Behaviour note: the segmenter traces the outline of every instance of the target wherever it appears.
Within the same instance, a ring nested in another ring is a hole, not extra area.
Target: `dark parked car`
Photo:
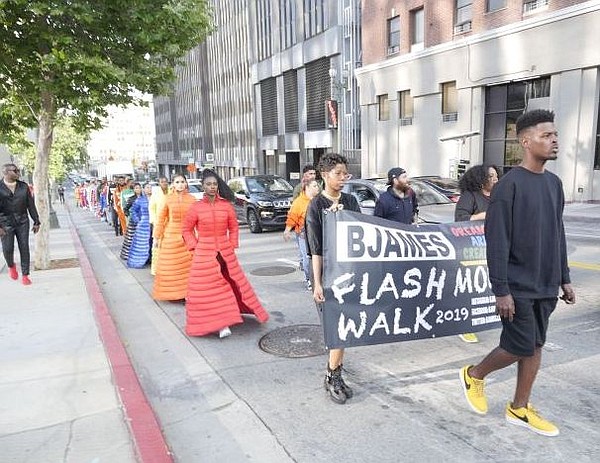
[[[291,205],[293,192],[293,187],[283,178],[273,175],[258,175],[232,178],[227,183],[235,194],[235,207],[238,220],[243,223],[248,223],[249,228],[252,233],[261,233],[264,228],[284,228],[287,215]]]
[[[461,194],[458,181],[454,179],[445,177],[435,176],[417,176],[412,179],[417,179],[421,181],[430,185],[438,191],[449,198],[452,202],[457,202]]]
[[[454,217],[455,203],[426,183],[415,179],[410,179],[409,182],[415,193],[417,198],[419,209],[419,213],[417,223],[447,223],[454,222]],[[387,190],[387,179],[381,178],[374,178],[372,179],[352,179],[347,181],[344,186],[343,191],[354,195],[358,201],[363,214],[373,215],[376,201],[381,193]]]

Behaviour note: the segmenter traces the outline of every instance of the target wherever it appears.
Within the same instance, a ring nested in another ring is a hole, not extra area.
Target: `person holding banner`
[[[388,189],[379,196],[376,203],[374,211],[375,216],[394,221],[407,224],[412,224],[418,212],[418,205],[415,193],[409,185],[407,173],[403,168],[396,167],[388,170]]]
[[[523,149],[523,159],[521,164],[512,168],[494,187],[486,215],[485,232],[488,269],[493,292],[496,298],[496,309],[503,325],[499,345],[477,365],[467,365],[460,370],[460,380],[468,404],[477,414],[486,414],[488,409],[484,388],[484,378],[489,374],[517,362],[518,366],[516,390],[512,401],[505,408],[506,422],[527,428],[541,435],[554,436],[560,434],[557,426],[540,416],[529,401],[533,384],[539,369],[550,315],[556,307],[559,287],[564,291],[561,299],[568,304],[575,304],[575,293],[570,281],[563,219],[564,197],[562,183],[556,175],[545,169],[546,161],[557,159],[558,141],[553,112],[546,110],[532,110],[521,115],[516,122],[517,137]]]
[[[341,192],[345,181],[349,176],[347,166],[347,160],[344,156],[334,153],[326,153],[319,162],[319,170],[324,181],[324,188],[322,192],[310,201],[306,216],[306,235],[308,254],[311,258],[313,282],[313,296],[321,317],[325,298],[322,278],[324,273],[323,264],[323,213],[330,213],[343,209],[360,213],[360,207],[356,199],[352,195]],[[353,391],[343,380],[342,373],[344,349],[330,349],[324,385],[332,401],[339,404],[343,404],[353,396]]]
[[[476,220],[485,220],[487,208],[489,204],[492,189],[498,181],[499,173],[496,166],[475,165],[466,171],[461,177],[459,181],[459,186],[461,193],[460,197],[456,205],[454,218],[456,222]],[[475,333],[466,333],[459,335],[460,339],[467,343],[477,343],[478,339]]]

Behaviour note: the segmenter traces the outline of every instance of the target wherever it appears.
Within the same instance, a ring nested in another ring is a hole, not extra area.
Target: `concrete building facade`
[[[350,172],[360,173],[360,109],[358,105],[358,88],[353,72],[361,65],[361,17],[359,0],[256,0],[249,7],[251,76],[254,92],[258,166],[262,172],[280,175],[294,183],[299,180],[302,167],[307,163],[316,164],[324,153],[331,151],[341,152],[348,157]]]
[[[249,44],[248,1],[224,0],[213,3],[214,30],[204,42],[188,52],[182,65],[176,69],[177,79],[172,95],[165,97],[154,96],[157,139],[157,160],[161,174],[170,178],[175,172],[194,177],[200,169],[207,167],[214,168],[226,179],[232,176],[257,173],[258,169],[255,149],[256,141],[248,54]]]
[[[362,177],[380,176],[393,166],[404,166],[411,175],[430,175],[455,176],[461,164],[494,163],[507,169],[521,161],[515,131],[515,119],[527,109],[544,108],[555,110],[560,144],[559,159],[547,166],[562,177],[567,201],[600,200],[600,129],[599,120],[600,66],[600,1],[520,0],[451,0],[423,1],[363,0],[363,67],[355,72],[359,84],[362,119]]]

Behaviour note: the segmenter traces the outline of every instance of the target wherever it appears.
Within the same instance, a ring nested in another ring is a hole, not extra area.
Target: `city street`
[[[533,392],[532,403],[562,429],[559,438],[545,438],[506,423],[503,416],[505,403],[511,399],[515,382],[516,366],[493,374],[486,385],[491,411],[484,417],[473,414],[466,404],[458,379],[459,367],[477,361],[497,344],[498,331],[481,332],[479,344],[465,344],[456,337],[349,349],[345,361],[346,377],[355,388],[355,397],[342,407],[331,402],[322,387],[326,355],[292,359],[270,354],[259,349],[259,338],[279,327],[319,323],[310,294],[303,287],[300,271],[282,274],[292,266],[296,255],[294,243],[284,243],[280,231],[253,235],[243,226],[238,256],[261,301],[272,316],[268,323],[261,326],[249,317],[244,324],[233,327],[232,337],[221,340],[214,336],[188,339],[184,333],[184,307],[182,303],[157,303],[150,298],[152,279],[148,269],[129,271],[117,257],[121,241],[108,226],[84,211],[74,210],[72,218],[141,383],[154,410],[176,461],[273,461],[319,462],[340,459],[348,462],[387,461],[598,461],[600,432],[596,425],[600,388],[600,312],[597,303],[599,297],[600,247],[591,224],[569,224],[569,253],[579,303],[570,307],[560,302],[552,321],[542,366]]]

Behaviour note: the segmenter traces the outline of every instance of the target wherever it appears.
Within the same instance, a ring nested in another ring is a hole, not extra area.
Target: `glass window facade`
[[[486,163],[502,166],[512,166],[521,162],[521,152],[516,133],[516,120],[528,108],[530,100],[550,97],[550,77],[544,77],[535,80],[523,81],[488,87],[486,91],[486,105],[484,131],[484,159]]]

